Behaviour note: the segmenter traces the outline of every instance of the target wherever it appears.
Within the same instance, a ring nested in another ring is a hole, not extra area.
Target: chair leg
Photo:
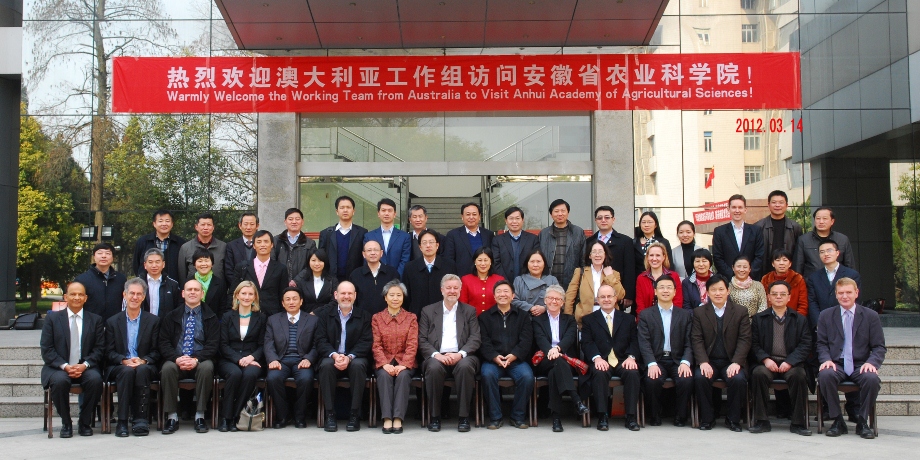
[[[317,428],[324,429],[324,424],[323,419],[325,411],[321,391],[321,389],[318,384],[316,390],[317,396]]]
[[[878,438],[878,425],[876,409],[877,409],[876,402],[872,402],[874,403],[870,409],[870,417],[874,435]]]
[[[211,421],[212,429],[217,429],[218,415],[219,404],[220,396],[220,391],[218,385],[219,378],[214,377],[212,384],[211,410],[212,412],[211,417]]]
[[[823,417],[822,398],[819,385],[820,384],[816,383],[815,391],[816,395],[817,425],[817,433],[819,434],[823,433],[824,428]]]
[[[589,396],[586,401],[586,405],[589,409],[587,413],[583,415],[582,416],[582,422],[583,428],[586,428],[591,426],[591,399]]]
[[[482,419],[481,408],[480,404],[475,404],[475,427],[479,428],[479,427],[483,426]],[[480,387],[479,382],[474,382],[474,400],[479,401],[481,397]]]
[[[45,423],[48,434],[48,439],[53,438],[53,404],[51,403],[50,390],[46,388],[45,393]]]
[[[156,405],[157,417],[158,421],[157,422],[158,430],[162,431],[164,427],[165,415],[163,410],[162,397],[162,383],[158,385],[157,394],[157,401]]]
[[[700,424],[698,410],[699,412],[698,402],[694,394],[691,394],[690,398],[691,404],[691,424],[693,428],[699,428]]]
[[[110,434],[110,429],[111,413],[110,409],[109,392],[110,386],[108,382],[103,382],[102,391],[102,396],[100,400],[101,415],[102,421],[102,434]]]

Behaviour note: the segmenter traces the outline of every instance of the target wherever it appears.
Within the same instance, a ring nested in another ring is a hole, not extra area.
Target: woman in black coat
[[[251,395],[259,378],[263,375],[264,367],[263,345],[267,319],[259,310],[257,287],[250,281],[242,281],[234,292],[232,309],[224,314],[221,324],[220,357],[217,371],[224,380],[224,394],[220,410],[221,421],[218,430],[222,432],[237,431],[236,424],[239,414]]]
[[[294,280],[303,295],[303,303],[301,307],[302,312],[318,315],[316,310],[327,306],[335,306],[336,302],[333,296],[338,284],[337,279],[329,274],[329,261],[327,253],[322,249],[316,249],[310,256],[308,260],[308,267],[296,276]]]
[[[655,242],[660,242],[667,248],[668,258],[672,265],[674,264],[674,259],[669,241],[663,237],[657,215],[652,211],[646,211],[640,216],[639,225],[635,228],[634,243],[635,250],[636,272],[638,274],[646,271],[644,264],[646,251],[651,244]]]
[[[222,318],[229,308],[229,300],[227,295],[228,287],[225,280],[213,272],[213,256],[208,250],[198,249],[193,256],[194,264],[196,271],[189,276],[189,280],[195,279],[201,283],[204,292],[203,303],[215,313],[218,318]]]

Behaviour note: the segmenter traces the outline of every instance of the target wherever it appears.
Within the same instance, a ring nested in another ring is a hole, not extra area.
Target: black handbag
[[[36,328],[39,316],[39,313],[25,313],[19,315],[15,318],[14,322],[10,329],[21,330],[33,330]]]

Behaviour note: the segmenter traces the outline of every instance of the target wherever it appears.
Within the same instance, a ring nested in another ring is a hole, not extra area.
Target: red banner
[[[800,61],[799,53],[768,53],[760,54],[721,54],[512,55],[377,57],[174,57],[115,57],[113,65],[113,112],[125,113],[320,112],[494,111],[517,110],[559,110],[563,111],[608,110],[796,109],[801,108]]]
[[[724,222],[731,220],[728,201],[706,204],[703,211],[693,212],[694,225],[700,225],[713,223]]]

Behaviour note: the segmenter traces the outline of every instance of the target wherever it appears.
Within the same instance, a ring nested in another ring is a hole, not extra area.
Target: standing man
[[[350,273],[363,264],[362,253],[362,246],[367,229],[353,223],[355,207],[355,202],[350,196],[340,196],[335,201],[335,207],[339,220],[337,224],[321,231],[319,238],[319,248],[324,249],[330,257],[329,273],[337,277],[338,281],[345,281]],[[293,273],[292,280],[297,273]]]
[[[845,266],[857,269],[855,256],[851,245],[847,236],[841,233],[832,230],[835,223],[835,216],[833,210],[829,207],[823,206],[815,210],[813,214],[814,229],[798,239],[796,249],[794,253],[794,270],[807,279],[814,271],[819,271],[823,263],[819,253],[819,246],[824,242],[830,240],[835,242],[840,252],[840,262]]]
[[[287,231],[276,236],[271,258],[280,262],[287,270],[287,278],[292,281],[301,271],[308,268],[308,261],[316,246],[313,240],[307,237],[302,231],[304,221],[302,212],[296,208],[290,208],[285,211],[284,221]]]
[[[469,412],[479,361],[475,354],[481,345],[481,336],[475,308],[469,305],[458,302],[461,289],[461,281],[459,275],[449,274],[442,277],[441,286],[443,301],[434,303],[425,307],[419,316],[419,354],[421,358],[430,415],[429,431],[437,432],[441,430],[440,415],[445,378],[449,375],[454,376],[459,408],[458,432],[470,432]]]
[[[178,413],[179,379],[190,378],[196,380],[195,391],[196,410],[195,417],[195,432],[204,433],[208,431],[208,425],[204,417],[209,407],[213,386],[214,362],[217,356],[220,337],[219,320],[213,311],[202,304],[203,291],[201,283],[193,278],[185,283],[183,293],[185,306],[171,312],[161,320],[159,340],[159,350],[163,360],[161,371],[161,386],[163,411],[167,413],[167,418],[162,434],[167,435],[176,432],[178,428]]]
[[[357,309],[362,310],[372,315],[384,310],[388,306],[382,293],[383,286],[395,279],[399,279],[399,274],[395,268],[381,262],[382,251],[380,247],[380,243],[373,239],[369,239],[364,244],[363,255],[366,263],[352,272],[349,278],[356,290],[357,298],[354,304]]]
[[[611,392],[609,384],[612,376],[618,377],[623,381],[626,418],[625,427],[632,431],[640,431],[637,419],[637,406],[640,390],[640,377],[636,357],[639,353],[636,322],[633,316],[616,309],[617,298],[615,289],[608,285],[602,285],[598,291],[597,298],[601,308],[582,318],[581,342],[585,357],[590,359],[593,364],[589,369],[592,391],[599,417],[597,429],[601,431],[608,431],[608,401]]]
[[[377,241],[382,249],[382,263],[395,268],[400,276],[402,275],[405,265],[410,259],[412,248],[412,239],[408,233],[395,227],[396,213],[396,204],[392,199],[384,198],[377,203],[378,215],[381,225],[376,229],[366,232],[363,243],[372,240]]]
[[[645,394],[651,417],[650,426],[661,426],[661,393],[665,378],[671,378],[675,384],[676,390],[674,426],[681,427],[685,426],[688,418],[688,403],[693,390],[692,367],[693,354],[691,344],[692,312],[673,305],[676,288],[673,278],[661,277],[654,283],[658,308],[648,308],[639,313],[638,334],[639,348],[647,368],[645,383]]]
[[[852,381],[860,387],[858,394],[859,407],[856,419],[856,433],[866,439],[875,438],[874,431],[867,423],[868,412],[875,404],[880,388],[880,378],[877,372],[884,360],[887,351],[882,327],[877,313],[856,303],[859,293],[856,280],[841,277],[836,283],[836,296],[840,306],[821,312],[817,330],[817,355],[821,364],[818,377],[822,399],[828,402],[828,416],[835,421],[825,435],[833,437],[848,433],[847,427],[840,410],[837,385],[844,381]]]
[[[405,308],[413,314],[419,315],[424,307],[433,303],[442,301],[441,282],[444,276],[448,274],[456,274],[457,270],[453,262],[439,253],[438,235],[430,230],[423,230],[418,237],[419,246],[422,256],[411,261],[406,267],[402,279],[409,293],[409,298],[405,303]]]
[[[351,401],[349,419],[346,430],[350,432],[360,430],[360,414],[365,386],[364,382],[368,376],[368,358],[371,354],[373,339],[371,328],[371,313],[353,308],[356,296],[355,286],[350,282],[344,281],[338,284],[334,297],[338,303],[337,309],[328,309],[320,315],[316,336],[316,346],[321,359],[318,372],[320,390],[325,408],[325,432],[337,432],[337,423],[335,411],[335,396],[338,377],[347,376],[350,381]]]
[[[240,281],[237,274],[237,266],[246,261],[252,260],[255,256],[255,252],[253,248],[253,242],[254,236],[259,227],[259,220],[255,213],[250,212],[246,212],[241,215],[238,223],[238,227],[242,233],[242,237],[228,242],[226,246],[226,252],[224,260],[224,268],[225,278],[232,293]]]
[[[843,278],[853,279],[857,284],[857,291],[861,283],[860,274],[855,270],[838,262],[840,252],[835,241],[828,239],[820,244],[818,253],[823,265],[823,269],[815,271],[806,277],[808,304],[808,317],[813,328],[817,328],[820,313],[838,305],[835,288],[837,281]]]
[[[800,224],[794,220],[787,217],[786,212],[788,208],[788,198],[786,193],[780,190],[774,190],[768,196],[770,215],[765,217],[754,224],[762,229],[764,244],[764,258],[770,258],[777,249],[784,249],[791,254],[795,252],[798,238],[803,235],[803,230]],[[766,261],[760,273],[767,273]]]
[[[510,422],[513,427],[523,429],[528,428],[525,416],[527,406],[532,394],[534,383],[534,376],[528,360],[532,347],[532,337],[533,331],[530,316],[526,311],[512,307],[511,303],[514,296],[513,286],[506,279],[496,283],[492,291],[497,304],[481,314],[478,318],[481,335],[481,344],[479,353],[483,361],[481,370],[483,391],[487,402],[490,420],[488,429],[499,429],[503,423],[499,378],[508,377],[514,381],[514,395]]]
[[[491,247],[494,259],[493,266],[493,272],[502,276],[508,281],[513,283],[516,277],[527,272],[523,266],[525,262],[523,258],[532,251],[539,248],[539,240],[537,236],[523,230],[525,220],[523,210],[513,205],[504,212],[507,231],[493,238]]]
[[[713,233],[713,256],[717,272],[729,280],[733,275],[732,267],[738,256],[745,255],[751,259],[751,277],[756,280],[760,279],[763,273],[764,249],[763,233],[761,227],[747,223],[743,220],[746,215],[746,200],[744,196],[736,194],[729,198],[730,222],[716,227]]]
[[[105,330],[106,342],[106,354],[109,364],[107,379],[116,382],[119,402],[115,435],[120,438],[129,436],[128,423],[129,416],[133,414],[133,425],[131,431],[136,436],[145,436],[149,434],[148,414],[150,395],[150,385],[156,378],[160,355],[158,347],[159,317],[142,310],[142,305],[146,295],[147,287],[143,280],[135,277],[125,283],[124,297],[126,302],[126,310],[115,315],[107,321]]]
[[[700,430],[709,430],[713,428],[715,417],[713,406],[712,381],[717,378],[723,379],[728,387],[727,401],[729,408],[725,424],[732,431],[741,432],[742,428],[740,424],[743,400],[746,396],[747,380],[744,368],[746,364],[751,344],[751,335],[750,322],[746,308],[740,306],[729,300],[728,279],[721,275],[715,273],[706,283],[709,302],[693,310],[693,324],[691,334],[691,339],[695,360],[698,365],[694,375],[694,385],[699,408]]]
[[[183,282],[193,276],[196,270],[193,256],[198,248],[208,251],[212,254],[213,262],[212,271],[219,277],[225,280],[224,271],[224,258],[226,254],[226,243],[214,237],[215,223],[213,215],[207,211],[198,215],[195,223],[196,236],[181,246],[179,253],[179,282]]]
[[[812,344],[811,327],[806,317],[787,307],[790,297],[791,287],[786,281],[775,281],[769,287],[768,300],[772,308],[759,313],[752,317],[752,339],[751,352],[757,363],[751,373],[754,424],[748,430],[753,433],[771,432],[771,426],[765,410],[769,400],[769,386],[775,378],[779,377],[785,380],[789,387],[792,409],[790,432],[804,436],[810,436],[804,404],[807,404],[808,390],[806,372],[804,365],[811,351]]]
[[[623,234],[618,233],[613,227],[616,219],[613,208],[607,205],[598,207],[595,211],[595,221],[599,231],[586,239],[585,247],[590,248],[598,240],[607,245],[612,256],[611,267],[619,273],[625,292],[625,297],[622,302],[627,307],[631,306],[635,298],[636,279],[637,279],[635,256],[636,252],[631,238]]]
[[[444,240],[445,247],[444,256],[455,263],[456,274],[461,277],[474,272],[473,264],[474,260],[473,253],[481,247],[491,247],[493,232],[481,225],[481,208],[479,204],[470,202],[465,204],[461,208],[461,214],[464,225],[448,232]]]
[[[88,312],[98,315],[105,321],[109,318],[122,310],[123,302],[123,293],[126,276],[112,268],[114,257],[114,247],[108,243],[97,243],[93,249],[93,259],[95,263],[85,272],[76,277],[74,281],[83,285],[86,293],[85,308]]]
[[[576,268],[581,266],[584,258],[585,239],[584,230],[568,221],[568,217],[570,210],[570,205],[564,199],[556,199],[550,205],[549,210],[553,223],[540,231],[539,237],[541,250],[547,256],[547,261],[551,266],[550,273],[555,276],[562,286],[568,286]]]
[[[289,284],[290,280],[287,269],[282,263],[270,257],[273,247],[273,237],[271,233],[265,230],[258,230],[253,236],[253,245],[255,252],[255,256],[238,264],[235,270],[236,282],[230,286],[230,292],[234,291],[241,281],[251,281],[257,286],[259,297],[259,309],[268,317],[283,311],[281,300],[282,293]]]
[[[163,252],[157,248],[151,248],[144,254],[143,277],[147,285],[147,294],[143,300],[142,308],[157,317],[162,317],[183,304],[183,300],[179,283],[163,273],[164,263]]]
[[[427,209],[421,205],[415,205],[409,208],[409,222],[412,252],[410,258],[412,260],[422,257],[422,253],[419,247],[419,239],[421,232],[427,230],[435,235],[437,243],[441,243],[444,237],[437,232],[427,227],[427,219],[428,221]],[[437,254],[443,253],[444,246],[440,246]]]
[[[68,309],[49,312],[46,317],[40,339],[41,354],[44,364],[41,373],[42,387],[50,390],[51,399],[62,420],[60,435],[63,439],[73,437],[73,432],[69,396],[72,383],[80,383],[83,399],[80,409],[78,431],[80,436],[93,436],[92,426],[96,407],[102,394],[103,381],[100,373],[105,345],[103,321],[101,317],[84,309],[87,298],[85,287],[80,282],[70,282],[66,288],[65,298]]]
[[[175,222],[173,214],[169,210],[161,209],[154,212],[152,225],[155,231],[140,237],[135,244],[132,270],[137,276],[142,277],[141,272],[143,256],[149,249],[156,248],[163,252],[166,266],[165,271],[167,275],[174,279],[179,277],[179,249],[187,240],[171,233]]]

